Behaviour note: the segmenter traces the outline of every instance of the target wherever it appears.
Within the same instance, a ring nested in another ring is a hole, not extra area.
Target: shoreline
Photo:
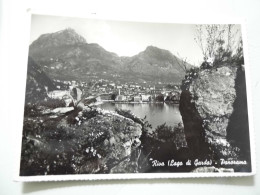
[[[132,102],[120,101],[106,100],[102,100],[102,104],[105,103],[110,102],[108,103],[119,104],[165,104],[163,103],[170,104],[179,104],[179,100],[178,103],[174,102]]]

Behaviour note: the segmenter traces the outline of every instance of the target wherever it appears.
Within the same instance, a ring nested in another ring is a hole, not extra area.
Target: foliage
[[[115,100],[117,95],[115,93],[111,95],[111,99],[114,100]]]
[[[189,70],[189,66],[187,62],[187,58],[184,58],[180,57],[180,56],[177,52],[178,58],[175,56],[174,55],[175,61],[176,61],[178,66],[184,70],[184,72],[187,72]]]
[[[166,123],[163,124],[158,126],[157,127],[154,132],[154,134],[157,138],[161,140],[168,141],[172,140],[172,139],[174,136],[174,128],[170,126],[166,125]]]
[[[43,175],[66,174],[107,173],[125,159],[130,157],[128,153],[130,147],[126,143],[131,143],[130,149],[131,153],[134,148],[139,146],[140,142],[138,139],[141,133],[141,126],[127,119],[114,115],[113,117],[100,114],[98,110],[94,109],[82,110],[74,110],[68,114],[60,116],[56,118],[44,117],[39,117],[25,118],[24,123],[20,173],[22,175]]]
[[[184,133],[184,129],[182,123],[180,123],[177,125],[173,127],[174,126],[169,126],[164,123],[164,124],[157,126],[157,127],[154,132],[153,137],[155,137],[155,138],[165,142],[173,142],[175,145],[177,149],[184,147],[187,147],[187,144]]]
[[[46,101],[41,102],[40,105],[45,107],[53,109],[56,108],[61,107],[65,107],[66,105],[64,101],[65,100],[55,99],[48,98],[48,100]]]
[[[208,64],[203,63],[203,68],[207,67],[206,65],[214,66],[218,66],[222,64],[233,64],[235,63],[240,65],[243,64],[243,49],[241,36],[238,25],[229,24],[227,25],[214,24],[209,25],[196,25],[196,31],[195,40],[200,48],[202,52],[204,58],[204,62],[207,62]]]
[[[37,103],[29,103],[25,104],[24,111],[24,116],[33,117],[40,116],[42,115],[41,111],[47,109],[54,109],[60,107],[65,107],[66,105],[64,101],[63,100],[55,99],[48,98],[47,101],[41,101]]]
[[[74,125],[72,126],[63,126],[58,124],[62,118],[57,119],[51,119],[47,120],[42,123],[38,119],[34,120],[25,120],[24,125],[21,160],[20,175],[35,175],[58,174],[70,174],[87,173],[93,171],[100,171],[105,172],[105,167],[102,167],[100,163],[100,157],[104,155],[104,152],[101,144],[104,138],[103,137],[98,140],[93,140],[93,137],[89,136],[91,130],[87,129],[85,130]],[[86,167],[86,162],[95,167]],[[94,151],[96,155],[93,154]]]
[[[159,102],[164,102],[164,95],[163,94],[160,94],[154,99]]]
[[[181,89],[184,90],[188,90],[191,83],[192,83],[193,79],[197,78],[198,76],[199,68],[191,68],[186,74],[184,79],[182,81]]]

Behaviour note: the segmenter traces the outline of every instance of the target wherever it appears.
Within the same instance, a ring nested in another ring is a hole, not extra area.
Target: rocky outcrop
[[[142,133],[142,126],[130,119],[113,112],[107,111],[100,109],[89,109],[91,108],[80,111],[75,110],[65,115],[59,116],[55,118],[51,116],[25,117],[23,135],[21,167],[21,175],[77,174],[121,172],[137,172],[137,164],[133,155],[141,143],[139,139]],[[122,169],[122,164],[124,164],[125,169]]]
[[[241,158],[241,150],[238,144],[243,136],[241,133],[242,130],[246,138],[248,135],[248,128],[243,129],[238,127],[244,125],[248,127],[248,122],[243,118],[247,118],[246,93],[245,84],[241,86],[241,83],[245,83],[245,79],[238,75],[244,75],[244,71],[236,66],[223,66],[221,67],[196,71],[184,84],[188,83],[183,89],[180,102],[180,110],[183,120],[186,139],[192,155],[198,157],[211,157],[212,159],[219,160],[220,158],[231,159],[236,159]],[[240,108],[235,102],[240,99],[242,94],[244,101],[240,101]],[[236,122],[236,132],[230,128]],[[232,119],[235,115],[239,115],[235,120]],[[240,134],[239,139],[233,134]],[[241,112],[245,114],[242,116],[238,114],[236,114]],[[244,142],[249,143],[248,139]]]
[[[202,126],[203,126],[206,132],[208,139],[210,139],[211,134],[217,135],[221,137],[226,137],[227,133],[226,130],[228,123],[230,117],[233,111],[233,104],[235,100],[236,96],[235,86],[236,70],[235,68],[222,67],[217,69],[209,70],[205,70],[200,72],[197,79],[191,85],[189,90],[191,93],[194,100],[195,106],[203,122]]]

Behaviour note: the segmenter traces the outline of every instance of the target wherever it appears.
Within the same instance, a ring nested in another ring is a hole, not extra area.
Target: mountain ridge
[[[162,80],[181,83],[180,82],[186,72],[183,69],[180,65],[181,60],[172,54],[170,51],[153,46],[147,46],[146,49],[133,56],[125,57],[120,57],[115,53],[107,51],[103,47],[96,43],[88,43],[81,35],[77,34],[75,30],[69,28],[58,32],[45,34],[42,35],[30,45],[29,54],[38,64],[42,66],[49,75],[54,78],[62,76],[66,77],[79,78],[83,79],[86,77],[86,73],[92,74],[105,72],[108,74],[118,74],[127,79],[132,79],[136,77],[146,80]]]

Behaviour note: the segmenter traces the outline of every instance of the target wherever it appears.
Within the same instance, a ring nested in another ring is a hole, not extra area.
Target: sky
[[[132,56],[144,51],[147,46],[154,46],[159,48],[168,50],[175,55],[182,58],[187,58],[188,62],[194,65],[200,65],[203,59],[202,53],[199,47],[195,41],[195,25],[191,24],[152,23],[140,22],[115,21],[94,19],[51,16],[37,15],[32,15],[31,24],[31,29],[30,44],[42,34],[56,32],[70,27],[74,29],[75,31],[86,39],[87,43],[97,43],[106,50],[117,54],[120,56]]]

